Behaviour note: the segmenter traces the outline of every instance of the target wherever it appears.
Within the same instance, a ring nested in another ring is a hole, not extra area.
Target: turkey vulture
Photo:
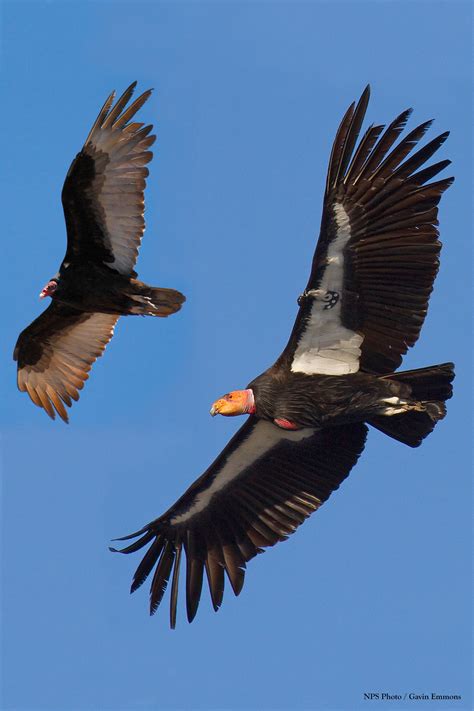
[[[113,106],[115,91],[108,97],[91,129],[82,149],[70,166],[61,193],[67,231],[67,251],[57,274],[51,278],[40,293],[40,298],[51,297],[52,301],[48,308],[20,334],[14,352],[14,359],[18,361],[17,385],[20,391],[27,392],[34,403],[43,408],[53,420],[57,412],[64,421],[69,422],[65,407],[76,401],[94,361],[101,356],[111,338],[120,315],[148,315],[166,317],[180,309],[186,297],[172,289],[151,287],[136,279],[134,268],[145,227],[144,216],[144,193],[149,163],[153,155],[149,149],[157,137],[151,134],[153,126],[130,121],[151,95],[151,90],[146,91],[127,107],[136,85],[135,81]]]
[[[427,311],[428,301],[438,267],[437,204],[453,178],[428,182],[450,163],[447,159],[419,170],[441,145],[449,134],[444,133],[407,158],[432,122],[423,123],[393,146],[406,124],[410,111],[404,111],[387,127],[373,124],[357,142],[369,99],[368,86],[356,106],[353,102],[342,119],[332,149],[326,183],[321,229],[306,289],[299,299],[299,310],[287,346],[274,365],[243,389],[232,391],[212,404],[211,414],[233,415],[249,413],[248,419],[209,468],[167,512],[124,540],[140,537],[120,552],[132,553],[151,543],[133,578],[132,592],[140,586],[156,565],[151,585],[150,610],[155,613],[171,576],[170,626],[175,627],[180,561],[183,548],[186,554],[186,601],[188,621],[193,621],[199,603],[205,570],[215,611],[222,604],[225,572],[236,595],[242,590],[246,563],[265,547],[285,539],[336,490],[355,464],[364,447],[368,423],[399,441],[416,448],[446,413],[445,402],[452,395],[453,363],[394,373],[407,349],[416,342]]]

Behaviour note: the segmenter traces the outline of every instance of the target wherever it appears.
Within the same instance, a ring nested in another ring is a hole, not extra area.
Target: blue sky
[[[2,400],[2,709],[72,711],[177,709],[283,710],[318,709],[470,709],[470,460],[471,366],[469,315],[471,307],[471,97],[470,2],[42,2],[2,4],[2,224],[3,239]],[[404,361],[407,368],[454,360],[457,366],[456,390],[447,418],[417,451],[371,431],[364,455],[341,490],[290,539],[249,564],[245,587],[238,599],[228,592],[218,615],[213,612],[205,589],[197,619],[189,627],[181,606],[177,631],[169,631],[167,609],[149,619],[145,588],[129,597],[128,587],[139,557],[112,556],[106,549],[112,537],[133,531],[165,510],[208,465],[240,423],[208,416],[209,404],[225,391],[242,387],[274,361],[286,342],[296,311],[296,298],[305,285],[318,229],[327,158],[340,117],[369,81],[373,88],[367,121],[388,122],[407,105],[416,108],[410,125],[435,117],[434,133],[452,130],[439,158],[451,157],[456,182],[441,201],[442,264],[421,339]],[[17,335],[43,308],[36,295],[57,269],[66,247],[60,193],[65,174],[110,89],[122,90],[133,80],[156,90],[140,115],[157,126],[158,139],[146,197],[147,228],[137,268],[144,281],[181,289],[189,298],[181,313],[166,320],[122,318],[104,358],[96,364],[68,425],[51,421],[17,390],[11,354]],[[363,701],[364,692],[460,694],[458,702]]]

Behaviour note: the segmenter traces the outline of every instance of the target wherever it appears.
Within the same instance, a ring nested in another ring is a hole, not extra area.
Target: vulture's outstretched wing
[[[428,302],[438,267],[438,256],[441,246],[438,237],[437,205],[443,193],[454,180],[450,178],[428,183],[451,162],[445,159],[419,171],[448,137],[448,132],[441,134],[405,160],[432,123],[427,121],[410,132],[392,149],[403,129],[412,110],[403,111],[383,132],[384,126],[370,126],[357,145],[357,141],[369,99],[368,86],[357,104],[349,107],[338,129],[330,159],[324,199],[321,229],[306,290],[300,299],[300,309],[288,344],[277,363],[297,372],[313,374],[343,375],[361,370],[379,374],[393,372],[401,363],[403,354],[416,342],[427,311]]]
[[[120,540],[141,537],[120,552],[131,553],[152,542],[134,575],[132,592],[142,584],[155,566],[150,593],[150,612],[154,613],[161,601],[170,578],[172,577],[170,611],[171,628],[175,626],[181,552],[184,547],[186,555],[186,602],[188,621],[192,621],[197,611],[205,569],[213,606],[216,611],[222,603],[225,571],[236,596],[243,587],[246,563],[264,548],[285,539],[314,511],[323,503],[348,475],[363,450],[367,432],[366,426],[360,423],[319,430],[303,429],[296,431],[284,430],[267,421],[251,416],[236,434],[211,466],[166,513],[137,532]]]
[[[14,359],[18,361],[17,383],[20,391],[27,392],[34,403],[44,409],[50,417],[55,419],[55,410],[64,421],[69,422],[65,406],[71,406],[73,400],[79,400],[79,392],[82,388],[94,361],[101,356],[114,331],[118,316],[109,314],[81,312],[53,300],[49,307],[20,334],[14,352]]]
[[[112,107],[115,92],[109,96],[99,114],[86,140],[83,148],[71,164],[62,191],[62,200],[67,228],[68,244],[63,264],[78,260],[100,262],[127,276],[136,276],[134,268],[145,226],[144,217],[144,191],[149,170],[145,167],[154,154],[148,149],[154,143],[156,136],[149,135],[153,126],[129,122],[150,96],[151,90],[144,93],[126,108],[136,85],[135,81]]]

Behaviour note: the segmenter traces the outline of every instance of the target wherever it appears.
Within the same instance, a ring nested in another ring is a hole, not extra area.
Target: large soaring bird
[[[67,251],[57,274],[51,278],[41,292],[40,297],[50,296],[53,302],[37,319],[20,334],[14,352],[14,359],[18,361],[18,388],[27,392],[34,403],[43,408],[53,420],[56,411],[64,421],[68,421],[66,409],[79,395],[93,363],[102,353],[112,337],[117,320],[122,315],[148,315],[166,317],[178,311],[186,297],[172,289],[151,287],[136,279],[134,268],[145,227],[144,216],[144,193],[149,163],[153,155],[149,149],[157,137],[151,134],[152,126],[130,121],[150,96],[151,91],[146,91],[127,107],[136,85],[135,81],[113,106],[115,91],[108,97],[91,129],[82,149],[70,166],[62,191],[62,199],[67,231]]]
[[[323,208],[322,225],[307,287],[299,299],[299,311],[287,345],[276,363],[242,390],[232,391],[212,404],[211,414],[233,415],[249,413],[248,419],[209,468],[167,512],[127,538],[140,537],[120,552],[130,553],[152,543],[135,573],[131,591],[139,587],[156,565],[150,593],[151,613],[157,609],[171,576],[171,627],[175,626],[180,562],[183,548],[186,554],[186,597],[188,621],[196,615],[205,569],[214,610],[220,607],[223,597],[225,572],[236,595],[242,588],[246,563],[264,548],[285,539],[336,490],[355,464],[364,447],[368,423],[397,440],[415,448],[445,414],[445,402],[452,394],[453,364],[395,373],[404,353],[416,342],[427,311],[428,301],[438,266],[437,204],[453,178],[428,182],[450,163],[446,159],[419,170],[449,135],[444,133],[407,158],[432,122],[422,123],[394,146],[411,112],[403,111],[383,133],[384,126],[370,126],[357,144],[369,97],[368,86],[356,106],[352,103],[339,126],[330,158]]]

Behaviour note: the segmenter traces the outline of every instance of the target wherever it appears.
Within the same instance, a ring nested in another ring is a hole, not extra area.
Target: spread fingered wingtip
[[[111,540],[114,541],[122,541],[129,540],[136,537],[141,535],[147,531],[150,527],[150,525],[146,525],[141,529],[137,531],[122,537],[118,537]]]

